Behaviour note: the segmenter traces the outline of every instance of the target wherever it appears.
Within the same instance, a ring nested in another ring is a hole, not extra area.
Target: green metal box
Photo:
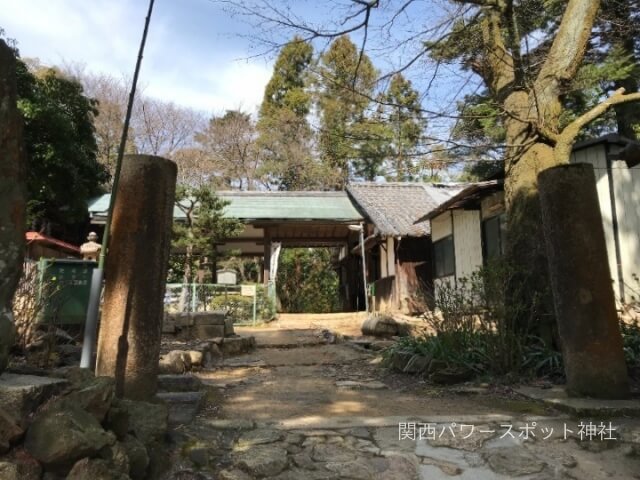
[[[39,263],[40,285],[39,291],[42,296],[45,286],[50,285],[52,289],[51,299],[47,303],[40,322],[64,325],[80,325],[84,323],[86,316],[91,284],[92,271],[97,265],[95,261],[67,259],[41,259]]]

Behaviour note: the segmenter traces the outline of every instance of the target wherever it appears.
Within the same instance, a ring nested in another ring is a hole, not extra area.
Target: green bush
[[[340,281],[334,265],[338,250],[327,248],[284,248],[280,256],[276,285],[278,298],[283,312],[294,313],[328,313],[341,311]]]
[[[624,351],[626,362],[629,368],[635,370],[640,368],[640,323],[638,320],[632,321],[622,321],[621,319],[620,325],[623,341]]]
[[[386,354],[390,356],[395,350],[429,356],[440,364],[467,370],[479,375],[487,374],[497,376],[513,374],[557,377],[563,374],[561,354],[538,338],[530,334],[527,325],[514,325],[512,318],[522,318],[522,309],[505,301],[506,288],[513,288],[511,269],[502,261],[495,261],[466,278],[459,279],[456,284],[443,282],[438,286],[436,294],[427,298],[428,294],[424,293],[423,303],[435,306],[422,317],[436,334],[413,338],[400,339]]]

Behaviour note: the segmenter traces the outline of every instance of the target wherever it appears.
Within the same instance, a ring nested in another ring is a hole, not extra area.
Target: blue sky
[[[145,94],[212,114],[238,108],[255,114],[272,71],[274,56],[255,56],[265,50],[265,45],[255,41],[255,37],[264,38],[270,34],[250,24],[256,19],[230,15],[216,0],[156,0],[139,83]],[[149,0],[0,0],[0,26],[7,37],[17,39],[22,57],[37,57],[43,64],[81,63],[88,71],[109,73],[118,77],[132,74]],[[372,14],[372,26],[367,51],[382,73],[391,70],[413,56],[421,42],[412,42],[402,48],[395,48],[401,38],[412,34],[424,24],[436,24],[439,15],[447,15],[447,0],[425,0],[411,5],[414,11],[409,10],[395,20],[393,33],[388,36],[373,29],[376,25],[382,25],[402,2],[384,2]],[[452,112],[461,91],[473,91],[473,84],[466,84],[465,77],[454,67],[442,65],[429,93],[423,100],[424,108]],[[300,19],[314,23],[336,21],[345,15],[344,5],[354,5],[344,0],[272,0],[280,7],[289,5]],[[431,81],[433,66],[421,61],[404,73],[422,93]],[[442,118],[430,120],[431,128],[440,132],[439,136],[446,138],[451,120]],[[292,37],[293,31],[280,29],[272,32],[280,42]],[[351,36],[357,44],[362,40],[361,32],[356,32]],[[316,49],[326,48],[326,43],[316,42]]]
[[[240,108],[252,112],[260,102],[272,68],[272,58],[261,57],[247,60],[251,53],[249,42],[237,34],[247,31],[248,25],[230,18],[219,6],[207,0],[156,0],[139,82],[146,94],[211,113],[218,113],[230,108]],[[6,37],[16,39],[22,57],[37,57],[43,64],[54,65],[68,62],[84,64],[89,71],[109,73],[118,76],[132,74],[148,5],[147,0],[0,0],[0,27],[4,29]]]

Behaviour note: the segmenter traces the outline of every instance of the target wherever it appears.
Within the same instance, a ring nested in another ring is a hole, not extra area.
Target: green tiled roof
[[[264,220],[301,221],[320,221],[325,220],[333,222],[358,222],[363,219],[346,192],[218,192],[219,196],[230,202],[225,211],[226,215],[231,218],[236,218],[246,221]],[[110,194],[106,194],[91,201],[89,205],[90,218],[99,219],[106,217]],[[174,219],[184,218],[184,214],[176,207],[174,211]]]

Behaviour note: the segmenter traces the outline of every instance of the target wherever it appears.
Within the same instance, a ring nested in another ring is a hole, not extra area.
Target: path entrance
[[[238,328],[238,333],[255,335],[258,347],[254,353],[225,360],[223,367],[198,374],[209,389],[209,404],[193,424],[181,427],[177,434],[176,469],[193,470],[194,463],[201,467],[197,477],[173,477],[230,480],[269,478],[281,480],[347,479],[412,480],[503,480],[515,478],[542,480],[555,479],[639,479],[640,421],[612,419],[616,441],[578,441],[578,422],[591,419],[574,419],[517,396],[511,389],[468,385],[445,388],[432,386],[416,377],[392,373],[381,366],[381,354],[352,345],[342,337],[358,334],[362,315],[285,315],[268,327]],[[526,439],[520,434],[536,423],[535,435]]]

